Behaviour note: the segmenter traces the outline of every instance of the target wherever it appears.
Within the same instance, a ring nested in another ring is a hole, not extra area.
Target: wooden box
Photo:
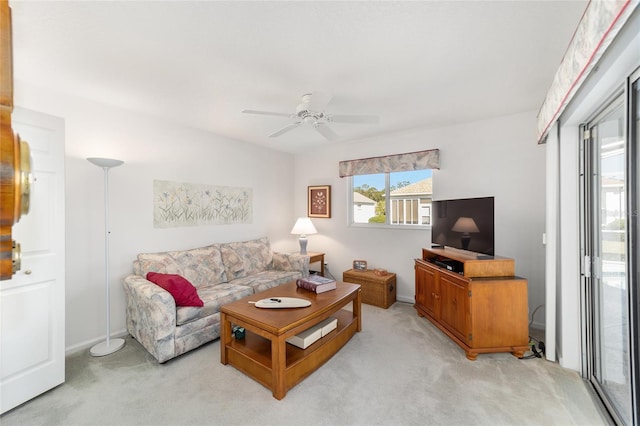
[[[343,281],[361,285],[361,302],[387,309],[391,305],[396,302],[396,274],[388,272],[387,274],[382,276],[375,274],[373,270],[359,271],[351,269],[343,273]]]

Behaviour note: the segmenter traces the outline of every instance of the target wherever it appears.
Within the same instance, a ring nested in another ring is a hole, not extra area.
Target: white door
[[[58,118],[22,109],[16,108],[13,115],[14,129],[31,148],[32,169],[35,180],[32,186],[30,209],[28,215],[23,215],[13,229],[13,239],[22,246],[22,268],[9,280],[0,281],[0,414],[64,382],[65,368],[65,252],[64,185],[64,121]]]

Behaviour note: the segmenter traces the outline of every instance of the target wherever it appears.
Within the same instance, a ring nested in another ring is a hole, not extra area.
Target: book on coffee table
[[[336,289],[336,280],[325,277],[318,275],[310,275],[310,276],[302,278],[297,279],[296,283],[297,287],[301,288],[318,293],[321,293],[335,289]]]
[[[337,328],[337,318],[330,317],[318,324],[298,334],[287,339],[287,343],[291,344],[300,348],[305,349],[318,340]]]

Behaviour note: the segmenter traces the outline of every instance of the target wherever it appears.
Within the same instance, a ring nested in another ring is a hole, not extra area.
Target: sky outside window
[[[432,169],[426,169],[422,170],[390,173],[390,185],[395,186],[400,182],[409,181],[407,182],[414,183],[423,180],[432,176]],[[354,188],[360,187],[366,184],[371,187],[381,190],[385,188],[385,173],[380,173],[382,174],[358,175],[354,176]]]

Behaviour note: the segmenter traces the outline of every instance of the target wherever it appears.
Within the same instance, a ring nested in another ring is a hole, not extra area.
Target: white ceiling
[[[70,94],[172,120],[231,138],[294,153],[320,145],[327,146],[421,127],[438,127],[538,109],[588,1],[423,1],[401,2],[346,1],[251,2],[189,1],[158,2],[138,1],[102,2],[40,1],[12,0],[15,80],[51,87]],[[290,122],[288,118],[241,114],[242,109],[267,110],[293,114],[302,94],[317,91],[333,97],[325,112],[337,114],[371,114],[380,116],[379,124],[330,124],[340,138],[330,143],[310,127],[299,127],[275,139],[267,136]]]

